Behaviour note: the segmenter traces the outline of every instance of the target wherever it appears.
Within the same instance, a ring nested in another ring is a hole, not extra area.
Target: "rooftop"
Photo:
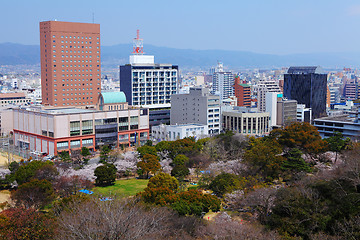
[[[102,92],[101,94],[104,100],[104,104],[106,104],[121,103],[126,102],[126,97],[124,93],[125,92],[118,91],[120,92]]]
[[[358,119],[349,116],[349,115],[346,114],[346,115],[333,116],[320,118],[315,119],[314,121],[333,121],[344,122],[353,123]]]
[[[54,115],[65,114],[72,114],[87,113],[91,113],[96,112],[96,110],[86,109],[72,107],[64,108],[45,108],[42,106],[31,106],[27,107],[21,107],[17,109],[29,111],[42,113]]]
[[[291,67],[289,68],[287,73],[290,74],[307,74],[316,73],[320,74],[323,73],[323,69],[321,67],[317,66],[299,66],[295,67]]]
[[[24,92],[18,92],[16,93],[0,93],[0,99],[9,98],[24,98],[26,96]]]

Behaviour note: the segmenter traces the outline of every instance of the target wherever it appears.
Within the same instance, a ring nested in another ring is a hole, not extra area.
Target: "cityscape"
[[[5,23],[3,32],[9,31],[0,40],[0,239],[255,239],[329,239],[360,239],[360,85],[359,51],[353,42],[335,36],[321,44],[322,31],[308,27],[309,35],[313,34],[313,43],[302,36],[287,42],[269,33],[264,22],[261,30],[269,40],[249,40],[258,23],[253,19],[252,26],[243,26],[248,40],[238,36],[240,28],[233,32],[234,37],[219,36],[233,26],[249,21],[222,15],[225,20],[219,20],[224,28],[213,29],[207,34],[204,29],[214,23],[210,13],[225,7],[211,2],[206,7],[201,0],[190,9],[188,1],[183,1],[169,21],[180,30],[160,34],[154,23],[161,21],[155,14],[153,20],[140,17],[132,21],[119,32],[100,13],[106,9],[110,15],[113,10],[97,3],[98,8],[85,22],[83,15],[73,16],[70,10],[60,19],[38,20],[28,35],[28,40],[12,38],[11,33],[22,30]],[[284,30],[283,36],[306,34],[306,24],[315,20],[323,24],[322,29],[327,30],[329,26],[316,18],[339,8],[340,23],[360,17],[360,5],[333,3],[321,6],[314,4],[312,12],[297,3],[277,3],[270,7],[268,2],[262,2],[261,8],[241,1],[233,5],[272,17],[270,25],[281,20],[278,15],[303,17],[303,23],[291,20],[298,31]],[[200,6],[209,11],[199,33],[193,33],[193,47],[184,34],[200,24]],[[187,19],[178,20],[180,12],[193,17],[194,25],[184,29]],[[156,1],[153,6],[141,0],[139,6],[151,9],[156,6],[173,9]],[[131,3],[112,3],[124,12]],[[311,14],[325,8],[327,13]],[[134,16],[125,11],[123,17]],[[269,44],[271,38],[278,43]],[[268,6],[273,12],[264,11]],[[289,13],[280,13],[287,8]]]

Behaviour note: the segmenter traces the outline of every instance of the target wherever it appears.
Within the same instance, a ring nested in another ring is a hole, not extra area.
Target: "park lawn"
[[[94,193],[99,195],[106,196],[112,195],[128,197],[126,196],[133,196],[137,193],[141,191],[146,187],[149,180],[141,179],[125,179],[123,180],[116,180],[115,184],[111,186],[103,187],[96,187],[92,189]]]

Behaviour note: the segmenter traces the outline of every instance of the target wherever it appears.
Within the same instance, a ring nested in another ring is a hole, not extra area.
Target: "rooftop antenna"
[[[132,53],[137,55],[144,54],[143,49],[143,38],[142,40],[139,36],[139,28],[137,31],[137,37],[133,39],[133,51]]]
[[[92,14],[92,23],[94,23],[94,11]]]

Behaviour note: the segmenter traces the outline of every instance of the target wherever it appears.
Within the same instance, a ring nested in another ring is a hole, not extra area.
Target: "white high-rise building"
[[[276,81],[268,80],[264,80],[266,81],[259,81],[257,87],[257,98],[258,110],[261,112],[265,112],[266,104],[266,93],[269,92],[282,93],[281,89],[279,87],[278,83],[274,82]]]
[[[131,105],[134,106],[149,108],[150,112],[150,126],[162,124],[169,124],[170,120],[170,96],[177,93],[178,89],[178,66],[171,64],[156,64],[153,55],[144,55],[142,49],[142,39],[139,38],[139,31],[134,41],[134,50],[132,55],[130,55],[129,64],[120,66],[120,90],[125,93],[127,102]]]
[[[231,72],[224,72],[223,64],[219,61],[218,64],[214,73],[213,74],[213,82],[212,89],[211,93],[220,96],[221,100],[229,98],[229,97],[234,95],[234,87],[233,89],[234,81],[234,74]]]

